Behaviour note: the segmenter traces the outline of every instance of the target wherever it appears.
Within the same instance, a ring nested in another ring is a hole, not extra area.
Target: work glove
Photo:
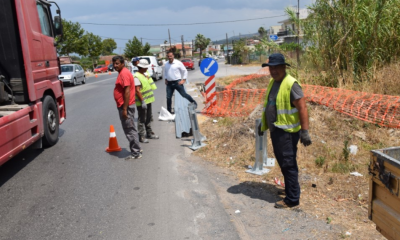
[[[300,141],[304,146],[308,146],[312,144],[312,142],[308,132],[308,130],[300,130]]]
[[[144,100],[142,102],[142,107],[141,105],[142,109],[146,110],[147,108],[147,106]]]
[[[259,136],[263,136],[264,132],[261,130],[262,126],[262,124],[261,122],[258,126],[258,134]]]

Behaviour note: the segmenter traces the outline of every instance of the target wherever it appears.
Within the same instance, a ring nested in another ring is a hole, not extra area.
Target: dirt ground
[[[368,165],[370,161],[370,151],[387,147],[400,146],[400,130],[387,128],[361,121],[337,112],[326,107],[308,103],[310,122],[310,133],[313,143],[310,147],[305,147],[299,144],[298,156],[301,190],[300,210],[331,226],[335,226],[336,235],[337,239],[347,238],[356,239],[386,239],[375,230],[375,224],[368,219]],[[255,120],[261,117],[261,106],[248,117],[244,118],[217,118],[209,119],[200,126],[201,131],[208,139],[207,146],[195,152],[195,155],[202,157],[216,166],[232,171],[245,188],[259,187],[277,195],[278,189],[282,188],[275,183],[274,178],[283,179],[279,166],[275,165],[268,174],[261,176],[244,173],[255,162],[255,140],[254,136]],[[243,83],[238,88],[260,87],[261,81],[257,80]],[[274,157],[271,141],[268,137],[268,157]],[[348,150],[351,145],[357,146],[357,153],[353,154]],[[351,176],[350,172],[358,172],[363,176]]]

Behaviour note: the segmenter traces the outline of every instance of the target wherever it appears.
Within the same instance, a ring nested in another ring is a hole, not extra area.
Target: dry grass
[[[299,176],[302,191],[301,198],[301,208],[306,212],[324,220],[329,218],[330,224],[340,224],[350,231],[353,237],[360,239],[379,239],[380,235],[375,229],[375,224],[369,220],[367,215],[368,203],[368,166],[370,159],[370,151],[387,147],[400,146],[400,129],[391,129],[364,122],[319,105],[309,104],[310,132],[313,141],[312,145],[306,148],[299,144],[298,156]],[[201,131],[208,139],[208,145],[194,153],[218,166],[227,168],[236,173],[241,182],[250,181],[257,182],[267,190],[274,192],[269,186],[273,183],[273,177],[282,178],[279,166],[275,166],[270,173],[262,177],[245,173],[249,165],[253,165],[255,160],[255,141],[254,137],[255,119],[261,117],[261,112],[253,114],[253,118],[216,118],[219,123],[213,123],[212,118],[201,125]],[[395,78],[400,74],[400,66],[392,66],[377,74],[376,83],[353,85],[343,85],[343,88],[383,94],[400,95],[399,81]],[[259,78],[246,83],[239,84],[236,88],[265,88],[266,84],[265,79]],[[221,85],[227,85],[240,76],[231,76],[221,80]],[[351,145],[356,145],[359,152],[355,155],[349,154],[347,147]],[[323,82],[323,73],[319,73],[320,80],[307,81],[307,84],[317,84]],[[272,143],[268,139],[268,156],[273,157]],[[361,173],[364,177],[356,177],[349,174],[354,171]],[[299,74],[302,76],[312,76],[311,72]],[[311,184],[316,184],[315,189]]]
[[[357,82],[357,80],[354,80],[351,72],[343,72],[343,78],[339,78],[339,82],[337,84],[338,88],[348,89],[357,91],[388,95],[400,95],[400,78],[399,80],[400,72],[400,62],[384,66],[378,70],[376,70],[372,73],[365,73],[362,81]],[[298,71],[299,76],[299,80],[303,83],[313,85],[329,86],[330,80],[330,76],[326,72],[306,69]],[[371,75],[373,77],[368,77],[367,75]],[[364,80],[366,79],[372,79],[370,80]]]
[[[245,75],[230,75],[232,76],[228,76],[217,78],[216,79],[216,85],[219,86],[226,86],[233,82],[235,80],[242,77],[247,76]]]

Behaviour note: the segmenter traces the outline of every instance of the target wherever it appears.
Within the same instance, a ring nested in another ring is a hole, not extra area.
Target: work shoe
[[[147,139],[143,136],[139,136],[139,142],[144,143],[149,143],[148,139]]]
[[[131,155],[125,158],[125,160],[129,160],[138,159],[142,158],[142,154],[140,153],[137,155]]]
[[[153,133],[149,133],[151,134],[147,134],[146,138],[147,136],[147,139],[159,139],[159,136],[158,136]]]
[[[284,201],[285,200],[281,200],[281,201],[276,202],[274,207],[277,208],[290,208],[298,206],[300,204],[289,204]]]

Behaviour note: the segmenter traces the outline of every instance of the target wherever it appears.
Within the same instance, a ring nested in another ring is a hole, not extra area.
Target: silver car
[[[61,73],[58,77],[58,79],[62,81],[65,84],[71,84],[75,86],[76,84],[80,82],[83,84],[87,83],[86,82],[86,78],[85,73],[83,69],[80,65],[76,64],[64,64],[66,65],[61,65]]]

